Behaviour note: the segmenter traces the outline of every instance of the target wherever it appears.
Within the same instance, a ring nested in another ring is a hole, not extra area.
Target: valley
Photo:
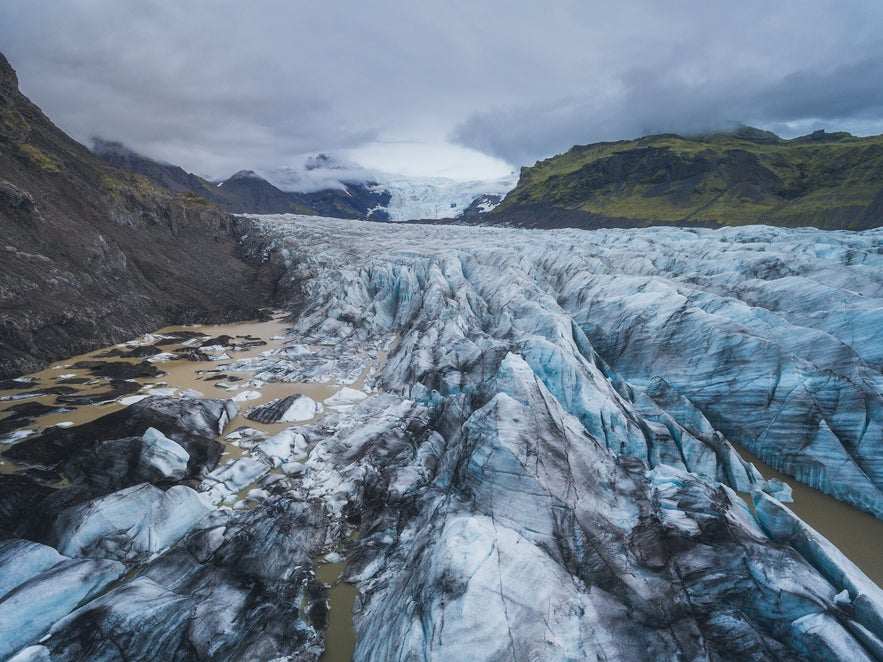
[[[407,225],[391,234],[384,225],[305,216],[266,216],[250,219],[249,238],[283,274],[274,321],[223,328],[170,327],[114,348],[132,358],[91,356],[54,366],[4,397],[79,379],[81,360],[153,365],[161,371],[109,405],[79,407],[103,415],[90,421],[65,411],[35,422],[33,435],[7,439],[0,512],[16,553],[49,554],[48,548],[104,566],[107,579],[64,619],[47,610],[40,633],[13,659],[108,659],[123,642],[136,658],[158,653],[171,660],[186,649],[229,660],[248,650],[318,660],[330,618],[340,625],[351,605],[356,659],[389,659],[405,655],[582,657],[599,645],[608,657],[627,659],[648,646],[655,656],[709,651],[874,659],[882,604],[879,556],[864,556],[857,567],[785,507],[792,491],[739,456],[738,445],[859,509],[879,512],[879,385],[879,232],[840,233],[755,227],[715,230],[654,229],[595,233]],[[825,497],[810,506],[821,534],[842,535],[823,522],[846,506]],[[871,548],[879,544],[880,520],[867,515],[848,536]],[[34,561],[25,583],[46,591],[60,580]],[[328,592],[339,572],[348,589]],[[38,431],[46,423],[75,425]],[[808,498],[796,489],[795,508]]]
[[[0,438],[0,661],[41,662],[92,660],[637,660],[682,659],[883,660],[883,242],[879,138],[820,131],[789,140],[749,127],[690,137],[668,134],[581,146],[500,179],[475,181],[378,174],[323,153],[304,156],[301,170],[276,165],[274,183],[249,169],[216,183],[99,138],[91,152],[56,127],[19,89],[16,74],[0,54]]]

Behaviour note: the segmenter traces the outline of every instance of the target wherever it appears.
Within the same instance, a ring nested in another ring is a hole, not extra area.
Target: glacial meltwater
[[[242,410],[228,425],[228,429],[251,428],[271,436],[292,428],[291,422],[263,423],[245,418],[246,412],[268,402],[298,394],[328,406],[315,415],[296,421],[303,425],[315,423],[326,414],[344,411],[365,396],[366,379],[379,373],[398,340],[394,336],[386,348],[378,351],[350,384],[334,380],[281,382],[258,380],[243,362],[268,356],[283,347],[290,326],[278,312],[271,321],[213,325],[170,326],[124,343],[70,358],[41,371],[9,381],[0,392],[0,424],[7,423],[0,438],[0,453],[18,441],[55,426],[66,428],[87,423],[150,395],[173,396],[187,398],[226,398],[240,403]],[[333,662],[351,659],[354,643],[352,612],[358,589],[340,579],[346,561],[317,563],[315,576],[329,587],[329,621],[322,661]],[[158,368],[159,374],[123,380],[132,385],[130,393],[116,397],[90,397],[108,392],[116,380],[92,374],[101,371],[99,363],[127,363],[134,366],[145,362]],[[220,464],[229,464],[250,454],[227,432],[216,437],[224,446]],[[242,485],[228,504],[248,506],[253,483]],[[0,460],[0,473],[13,473],[27,470],[8,459]],[[324,348],[297,346],[300,354],[316,353]],[[138,573],[133,570],[107,589],[120,585]],[[22,411],[39,412],[23,420],[15,417]],[[91,403],[67,404],[77,398],[90,399]],[[67,480],[59,479],[54,486],[67,485]],[[212,339],[219,339],[217,345],[205,345]],[[27,402],[40,406],[22,409]],[[157,349],[152,355],[143,348]]]
[[[872,515],[854,508],[775,470],[745,449],[740,447],[739,451],[743,458],[754,464],[766,479],[776,478],[791,486],[794,502],[785,504],[808,524],[833,543],[871,579],[879,585],[883,585],[883,522]]]

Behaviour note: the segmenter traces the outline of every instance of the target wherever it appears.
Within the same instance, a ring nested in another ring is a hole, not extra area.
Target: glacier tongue
[[[303,342],[336,345],[345,354],[395,332],[401,338],[376,383],[392,395],[357,406],[350,418],[363,426],[343,425],[313,450],[303,484],[306,498],[323,500],[343,523],[356,511],[363,528],[347,571],[364,595],[356,615],[357,659],[573,659],[659,659],[663,657],[792,657],[873,659],[883,637],[879,590],[874,585],[854,609],[842,612],[843,590],[855,598],[851,570],[832,571],[843,559],[763,530],[733,488],[750,492],[767,486],[727,440],[739,441],[776,467],[881,517],[881,380],[876,349],[883,318],[880,287],[882,231],[855,234],[744,228],[715,231],[656,229],[639,232],[548,232],[426,227],[387,229],[369,225],[277,217],[263,220],[265,232],[281,237],[290,256],[291,300],[305,301],[296,329]],[[872,303],[818,310],[819,296],[794,297],[795,286],[812,292],[819,281]]]
[[[419,389],[444,395],[478,387],[486,375],[488,357],[511,351],[519,352],[564,407],[613,450],[654,462],[675,462],[717,478],[734,471],[725,437],[741,444],[772,466],[859,508],[883,518],[883,383],[879,354],[883,341],[882,232],[844,233],[766,228],[730,228],[716,231],[654,228],[643,231],[520,231],[479,228],[398,227],[395,233],[369,225],[269,216],[264,228],[297,237],[284,245],[293,257],[292,277],[300,283],[299,294],[315,304],[307,306],[297,329],[315,342],[364,341],[380,333],[403,333],[401,349],[388,363],[381,380],[390,390]],[[709,426],[702,439],[661,418],[649,431],[639,410],[640,391],[664,383],[674,399],[696,410]],[[729,483],[744,488],[757,477],[729,475]],[[836,291],[847,301],[861,301],[853,307],[837,301]]]
[[[462,181],[440,177],[423,178],[395,176],[382,176],[379,188],[388,191],[391,195],[387,210],[392,221],[403,221],[417,219],[457,218],[480,196],[504,196],[516,185],[518,178],[516,172],[496,180],[480,181]],[[484,205],[481,211],[488,211],[496,205]]]
[[[134,659],[318,659],[329,623],[329,589],[318,580],[320,560],[346,560],[343,578],[360,591],[353,614],[356,660],[883,659],[883,591],[777,499],[787,492],[742,459],[731,441],[743,444],[770,463],[879,516],[883,512],[881,330],[883,326],[883,230],[858,234],[760,228],[581,232],[373,224],[279,215],[258,220],[248,240],[284,273],[277,290],[297,319],[286,346],[224,365],[265,382],[334,385],[336,395],[281,397],[249,413],[273,432],[241,427],[225,436],[232,461],[217,468],[220,444],[212,440],[237,412],[231,401],[152,398],[82,426],[20,442],[5,453],[38,467],[56,467],[78,485],[51,488],[26,475],[0,475],[0,556],[24,558],[21,567],[0,563],[10,630],[40,612],[3,650],[21,660]],[[163,443],[163,472],[133,472],[147,438]],[[113,450],[130,453],[114,462],[94,462]],[[36,594],[39,606],[16,615]],[[752,493],[752,507],[737,492]]]

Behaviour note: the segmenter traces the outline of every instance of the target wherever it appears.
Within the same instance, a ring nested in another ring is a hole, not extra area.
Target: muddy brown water
[[[184,359],[152,363],[164,374],[153,377],[135,379],[139,390],[130,395],[144,395],[147,388],[173,388],[175,396],[188,389],[208,398],[232,398],[239,392],[250,390],[261,394],[255,399],[239,402],[240,412],[228,425],[218,440],[224,444],[221,465],[247,455],[237,444],[225,442],[223,436],[240,427],[251,427],[271,435],[291,427],[292,423],[263,424],[243,418],[248,409],[288,395],[303,394],[320,403],[340,391],[341,384],[305,382],[266,382],[258,388],[241,387],[252,375],[247,371],[237,372],[225,367],[234,361],[259,356],[262,352],[283,347],[289,327],[280,316],[270,321],[211,326],[170,326],[125,343],[97,350],[59,362],[42,371],[25,376],[28,381],[27,388],[0,389],[0,422],[14,415],[13,406],[23,403],[37,403],[53,407],[58,406],[56,393],[24,397],[53,387],[66,386],[72,390],[72,395],[90,395],[106,391],[111,387],[108,379],[92,376],[87,369],[72,367],[80,361],[97,361],[139,363],[149,357],[109,357],[101,356],[114,349],[124,350],[161,343],[162,351],[172,353],[177,349],[196,348],[205,340],[224,335],[232,336],[234,344],[248,343],[258,339],[266,343],[226,353],[231,358],[215,361],[191,361]],[[329,586],[329,627],[326,633],[326,649],[321,658],[324,662],[351,660],[355,644],[352,613],[358,591],[354,586],[339,580],[347,561],[334,563],[318,562],[315,568],[317,578]],[[56,425],[70,426],[83,424],[124,407],[117,399],[98,404],[64,405],[67,410],[36,416],[32,422],[20,427],[37,433]],[[379,351],[351,387],[363,391],[366,379],[377,376],[399,339],[395,336],[386,351]],[[0,473],[12,473],[23,468],[7,460],[0,458]],[[183,338],[181,342],[170,342],[162,337],[177,334],[198,337],[198,343]],[[322,417],[322,413],[299,424],[309,424]],[[244,497],[254,486],[248,485],[239,496]],[[328,346],[309,346],[312,352]],[[224,352],[206,352],[215,358]],[[0,444],[0,450],[4,450],[12,444]],[[239,379],[217,379],[221,375]],[[230,390],[226,386],[241,386]]]
[[[793,503],[784,504],[814,529],[834,544],[873,581],[879,586],[883,586],[883,522],[872,515],[835,499],[820,491],[805,485],[771,467],[742,447],[734,444],[743,458],[754,465],[766,479],[777,478],[788,484],[792,489]]]
[[[315,568],[315,574],[318,580],[330,586],[329,595],[329,600],[331,607],[329,614],[329,624],[326,634],[325,650],[320,658],[320,662],[346,662],[352,659],[355,648],[355,634],[352,621],[352,614],[359,592],[356,587],[340,579],[346,567],[346,560],[338,562],[317,564]]]
[[[145,395],[145,388],[175,388],[175,395],[187,389],[201,393],[204,398],[232,398],[242,390],[252,390],[260,394],[256,399],[239,402],[240,414],[227,426],[225,433],[247,425],[272,435],[289,427],[291,423],[261,424],[244,418],[244,412],[251,408],[288,395],[303,394],[319,402],[335,394],[340,388],[337,384],[268,382],[256,389],[239,388],[230,391],[222,385],[236,386],[250,378],[250,374],[230,371],[224,366],[232,361],[260,356],[261,352],[281,347],[289,326],[279,317],[265,322],[250,322],[213,326],[171,326],[122,344],[97,350],[59,362],[42,371],[25,376],[29,383],[28,388],[0,390],[0,422],[14,415],[14,406],[25,402],[68,409],[34,417],[33,423],[22,425],[21,430],[32,430],[36,433],[55,425],[69,426],[83,424],[125,407],[118,399],[97,404],[71,405],[58,403],[55,393],[25,398],[27,394],[64,385],[73,390],[75,395],[89,395],[107,391],[110,387],[110,380],[94,376],[86,369],[72,367],[82,361],[139,363],[147,358],[107,357],[101,356],[114,349],[126,350],[163,341],[161,337],[181,333],[190,335],[201,334],[200,342],[221,335],[231,335],[234,344],[243,344],[258,339],[266,344],[226,352],[230,360],[208,361],[191,361],[184,359],[152,363],[163,375],[134,379],[140,391],[130,395]],[[161,345],[164,352],[174,353],[178,349],[199,347],[186,341]],[[21,468],[6,460],[0,460],[0,472],[9,473]],[[237,448],[226,443],[225,458],[237,455]],[[213,379],[221,375],[229,375],[239,380],[229,381]],[[224,352],[208,352],[209,356],[218,356]],[[10,444],[4,444],[0,450],[5,450]]]

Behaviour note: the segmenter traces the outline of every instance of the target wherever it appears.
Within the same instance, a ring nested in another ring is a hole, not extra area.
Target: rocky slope
[[[672,135],[654,135],[636,140],[578,146],[563,154],[522,169],[518,185],[486,219],[530,227],[635,227],[664,224],[695,226],[740,225],[755,223],[789,227],[812,226],[827,229],[860,229],[876,227],[883,223],[883,137],[857,138],[845,133],[817,133],[787,141],[773,134],[746,127],[734,133],[688,138]]]
[[[390,193],[369,183],[349,182],[336,188],[307,193],[283,191],[249,169],[238,172],[217,186],[175,165],[161,163],[133,151],[119,143],[95,139],[91,150],[105,162],[135,174],[141,175],[156,184],[178,193],[193,193],[223,207],[233,213],[275,214],[284,213],[314,214],[341,218],[387,220],[390,216],[384,211],[389,202]]]
[[[0,55],[0,223],[3,257],[0,261],[0,375],[9,376],[30,371],[52,359],[77,353],[174,322],[255,317],[273,283],[236,257],[238,249],[237,221],[223,210],[190,193],[177,194],[105,164],[59,130],[18,90],[16,75],[5,59]]]
[[[226,199],[220,193],[216,185],[175,165],[156,161],[139,154],[119,142],[109,141],[98,138],[92,138],[91,151],[104,162],[131,173],[142,176],[161,187],[176,193],[194,193],[208,201],[222,205]]]

